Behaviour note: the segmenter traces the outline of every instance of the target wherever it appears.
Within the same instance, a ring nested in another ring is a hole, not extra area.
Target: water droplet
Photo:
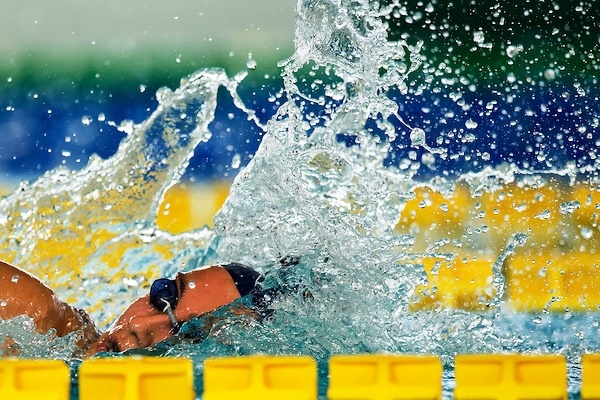
[[[511,58],[513,58],[517,55],[523,50],[523,46],[521,45],[513,46],[515,45],[510,45],[506,47],[506,54]]]
[[[537,316],[533,318],[533,321],[534,323],[539,325],[540,324],[544,321],[543,320],[540,316]]]
[[[433,266],[430,272],[431,275],[438,275],[439,273],[440,267],[442,266],[442,262],[438,261],[436,261]]]
[[[553,69],[548,69],[544,72],[544,76],[546,80],[554,80],[556,77],[556,71]]]
[[[551,217],[551,213],[549,209],[546,209],[539,213],[540,214],[535,215],[535,218],[543,220],[547,220]]]
[[[475,42],[479,44],[484,42],[485,40],[485,36],[484,32],[481,31],[477,31],[473,33],[473,39]]]
[[[252,58],[252,53],[249,53],[246,65],[248,69],[253,70],[255,70],[257,66],[257,64],[253,57]]]
[[[581,230],[581,234],[583,238],[587,239],[591,239],[593,235],[593,231],[591,228],[587,227],[582,227]]]
[[[473,129],[477,128],[478,125],[479,124],[471,119],[468,119],[465,123],[466,128],[469,129]]]
[[[16,283],[19,281],[19,276],[20,275],[16,274],[11,278],[11,282]]]
[[[523,212],[527,210],[527,203],[523,203],[521,204],[517,204],[513,207],[515,211],[519,212]]]
[[[194,280],[190,280],[188,284],[188,286],[190,289],[194,289],[196,286],[196,285]]]
[[[6,307],[8,304],[9,303],[5,300],[1,300],[3,301],[0,301],[0,307]]]
[[[131,287],[136,287],[139,285],[137,281],[134,279],[126,277],[124,277],[123,280],[123,282],[126,286]]]
[[[241,158],[240,154],[237,154],[237,153],[233,156],[231,166],[233,169],[237,169],[240,167],[241,163]]]
[[[423,164],[427,166],[432,166],[435,162],[435,157],[433,154],[429,153],[424,153],[421,158],[422,165]]]
[[[476,140],[476,136],[475,135],[471,133],[466,133],[468,134],[465,134],[462,140],[463,143],[472,143]]]
[[[560,210],[562,214],[571,214],[575,211],[580,208],[580,203],[577,201],[573,201],[569,202],[565,202],[560,204]]]
[[[92,118],[89,116],[83,116],[81,119],[82,124],[87,126],[91,124]]]

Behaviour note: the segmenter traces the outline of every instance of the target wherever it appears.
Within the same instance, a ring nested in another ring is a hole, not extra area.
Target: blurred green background
[[[180,78],[201,67],[223,66],[235,73],[245,68],[249,53],[256,61],[259,68],[273,70],[277,60],[289,56],[293,50],[295,0],[266,1],[262,0],[181,0],[170,2],[151,0],[125,2],[114,0],[98,2],[67,0],[22,2],[10,0],[3,2],[0,11],[0,73],[4,80],[11,77],[14,84],[35,88],[45,85],[74,85],[82,91],[95,87],[126,91],[142,84],[153,90],[158,85],[177,84]]]

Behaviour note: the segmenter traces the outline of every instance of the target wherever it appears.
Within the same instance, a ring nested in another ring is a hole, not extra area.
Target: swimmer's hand
[[[92,355],[99,352],[121,352],[137,348],[144,348],[168,338],[172,335],[172,328],[171,323],[167,315],[155,309],[150,303],[148,294],[135,300],[100,337],[95,347],[95,350],[90,350],[87,354]]]

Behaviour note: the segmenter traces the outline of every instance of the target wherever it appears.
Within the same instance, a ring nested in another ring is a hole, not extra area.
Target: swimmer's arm
[[[97,331],[93,323],[84,312],[75,308],[60,300],[53,291],[36,278],[24,271],[7,263],[0,261],[0,318],[6,320],[21,315],[29,316],[33,321],[38,332],[45,333],[54,328],[58,337],[77,330],[83,330],[86,341],[97,337]]]

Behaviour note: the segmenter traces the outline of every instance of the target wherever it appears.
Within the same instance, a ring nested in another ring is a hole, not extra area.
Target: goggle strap
[[[171,305],[168,301],[163,298],[160,299],[165,303],[165,308],[164,306],[163,312],[167,314],[172,325],[174,330],[177,331],[179,330],[179,325],[172,309]]]

